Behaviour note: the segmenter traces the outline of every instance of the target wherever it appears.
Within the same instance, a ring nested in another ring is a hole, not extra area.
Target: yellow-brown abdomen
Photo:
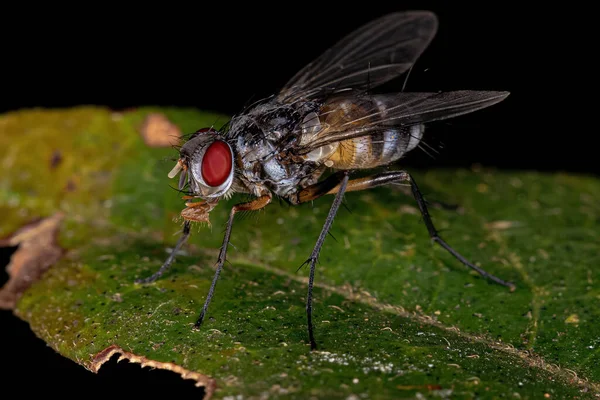
[[[338,142],[334,152],[328,155],[326,165],[336,169],[368,169],[391,163],[399,159],[405,154],[416,147],[422,138],[424,125],[400,126],[394,126],[391,121],[385,121],[385,112],[386,104],[375,97],[372,97],[360,104],[346,100],[339,101],[324,106],[323,121],[331,130],[342,126],[349,130],[365,127],[366,135]]]

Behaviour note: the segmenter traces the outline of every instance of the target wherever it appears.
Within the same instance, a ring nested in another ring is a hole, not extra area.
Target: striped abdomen
[[[308,154],[308,158],[314,161],[323,161],[326,166],[338,169],[363,169],[372,168],[391,163],[399,159],[418,145],[423,135],[424,125],[398,126],[397,122],[389,117],[394,114],[389,112],[390,108],[398,105],[391,96],[382,95],[362,98],[345,99],[335,100],[324,105],[316,121],[314,114],[312,122],[305,120],[305,126],[312,126],[319,125],[319,129],[313,129],[313,135],[311,139],[316,141],[338,136],[342,139],[344,134],[359,131],[365,134],[349,139],[344,139],[330,143],[315,150]]]

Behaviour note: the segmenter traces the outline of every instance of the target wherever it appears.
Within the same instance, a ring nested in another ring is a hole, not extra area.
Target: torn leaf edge
[[[196,381],[195,387],[204,387],[206,393],[203,400],[209,400],[213,395],[217,387],[216,380],[206,375],[186,369],[172,362],[162,362],[154,360],[126,351],[117,345],[112,345],[93,355],[90,363],[86,363],[86,368],[92,372],[97,373],[103,364],[108,361],[115,354],[120,353],[117,363],[127,358],[128,362],[140,364],[142,368],[148,367],[166,370],[174,372],[178,374],[184,379],[191,379]]]

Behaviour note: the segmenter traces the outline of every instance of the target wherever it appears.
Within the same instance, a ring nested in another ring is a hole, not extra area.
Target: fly
[[[408,172],[381,169],[366,177],[351,178],[354,172],[385,167],[397,161],[421,143],[426,123],[473,112],[498,103],[508,96],[509,92],[497,91],[405,92],[374,94],[369,90],[409,71],[436,34],[438,23],[436,15],[426,10],[389,14],[374,20],[348,35],[297,73],[276,95],[256,103],[236,115],[219,130],[208,128],[198,130],[181,147],[178,161],[167,177],[174,178],[179,174],[179,190],[186,192],[186,206],[181,213],[184,220],[183,233],[172,252],[158,271],[149,277],[135,282],[146,283],[155,281],[171,266],[177,253],[189,236],[191,222],[209,222],[209,212],[220,202],[235,193],[250,194],[254,200],[236,204],[231,208],[216,266],[216,271],[202,310],[194,326],[198,329],[204,320],[225,260],[236,212],[263,210],[276,196],[294,205],[312,201],[324,195],[334,195],[333,203],[312,252],[304,264],[310,267],[306,307],[308,338],[312,349],[316,348],[312,318],[312,294],[316,261],[345,193],[398,183],[409,184],[431,238],[464,264],[492,282],[514,289],[514,285],[488,273],[465,258],[440,237],[429,215],[425,201],[415,181]]]

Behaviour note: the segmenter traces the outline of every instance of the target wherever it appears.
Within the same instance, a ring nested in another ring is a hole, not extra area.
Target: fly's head
[[[187,207],[182,213],[183,218],[195,221],[208,222],[208,214],[221,198],[229,194],[234,178],[234,154],[232,148],[218,131],[211,128],[206,128],[198,131],[181,147],[179,160],[169,174],[169,178],[173,178],[182,171],[179,182],[179,189],[182,190],[188,183],[190,195],[183,199],[200,199],[205,201],[185,203]]]

